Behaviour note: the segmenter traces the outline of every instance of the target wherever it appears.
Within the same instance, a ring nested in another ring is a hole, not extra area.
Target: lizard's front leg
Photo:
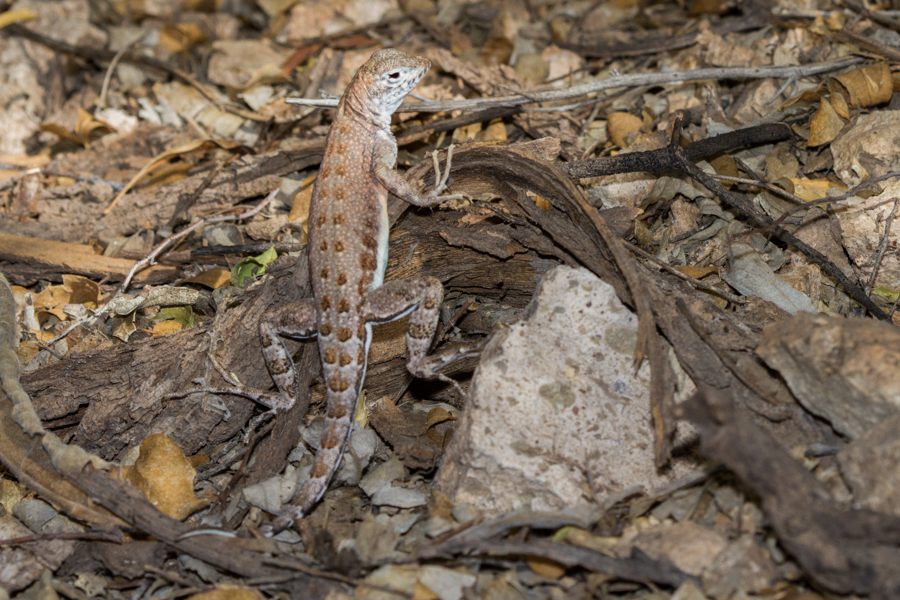
[[[443,175],[439,166],[436,152],[432,155],[434,163],[435,175],[435,187],[429,192],[424,194],[411,185],[399,172],[394,169],[397,149],[393,140],[380,142],[375,151],[374,173],[387,190],[403,200],[416,206],[425,207],[433,206],[445,201],[463,199],[465,195],[457,194],[441,195],[445,188],[449,177],[454,146],[449,146],[447,150],[447,158]]]
[[[429,355],[428,352],[437,327],[441,305],[444,293],[443,286],[437,278],[430,276],[422,276],[389,282],[369,292],[363,305],[363,319],[374,324],[390,322],[409,314],[410,318],[406,338],[409,356],[407,367],[410,373],[416,377],[428,379],[435,378],[455,383],[439,374],[438,370],[455,361],[470,356],[477,355],[481,348],[467,346]]]

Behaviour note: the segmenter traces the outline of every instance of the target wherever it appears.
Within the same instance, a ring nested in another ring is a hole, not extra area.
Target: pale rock
[[[900,136],[896,135],[900,128],[900,111],[880,110],[859,115],[854,124],[831,144],[831,149],[834,160],[834,170],[845,184],[853,186],[868,178],[878,176],[900,168]]]
[[[678,458],[663,475],[654,468],[653,441],[649,401],[649,366],[646,362],[636,374],[632,363],[637,334],[637,318],[620,303],[613,288],[586,270],[559,266],[545,274],[522,321],[495,335],[486,349],[472,383],[463,415],[436,479],[437,487],[455,503],[472,503],[488,517],[525,507],[535,510],[556,510],[593,503],[596,495],[612,495],[637,485],[649,489],[665,485],[697,466],[691,457]]]

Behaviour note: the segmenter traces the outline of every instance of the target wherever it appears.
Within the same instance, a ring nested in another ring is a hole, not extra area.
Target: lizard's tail
[[[283,510],[270,526],[261,528],[261,532],[268,536],[274,535],[288,528],[296,521],[309,512],[325,492],[338,467],[350,434],[354,414],[359,394],[360,385],[354,385],[341,392],[328,390],[327,411],[324,432],[308,478],[301,484],[290,505]]]

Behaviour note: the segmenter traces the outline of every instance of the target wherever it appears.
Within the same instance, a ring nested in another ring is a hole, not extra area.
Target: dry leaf
[[[820,95],[814,91],[810,90],[806,90],[798,95],[793,97],[784,103],[780,108],[780,111],[796,104],[806,104],[810,105],[820,100]]]
[[[212,289],[217,289],[230,284],[230,270],[219,268],[212,268],[186,280],[184,283],[194,283],[206,286]]]
[[[455,128],[452,134],[452,141],[455,143],[462,143],[468,140],[475,140],[477,135],[482,131],[482,123],[475,123],[466,126]]]
[[[541,576],[551,579],[558,579],[564,575],[566,571],[566,567],[559,563],[543,557],[533,556],[526,557],[526,563],[532,571]]]
[[[836,82],[834,83],[835,91],[831,92],[830,101],[836,113],[843,118],[849,120],[851,115],[845,97],[840,91],[840,84]],[[829,82],[829,89],[831,86],[831,82]]]
[[[316,179],[316,175],[314,174],[307,177],[302,183],[300,188],[294,197],[289,215],[288,216],[288,221],[294,223],[305,223],[308,219],[312,193],[313,189],[313,185]]]
[[[486,142],[503,143],[507,143],[507,136],[506,127],[501,119],[496,119],[490,123],[486,129],[483,132],[478,141]]]
[[[626,148],[631,142],[630,136],[637,133],[641,128],[643,124],[642,119],[629,113],[619,112],[613,112],[608,115],[608,132],[611,140],[620,148]]]
[[[181,144],[163,152],[155,157],[134,176],[116,196],[103,212],[104,215],[108,214],[117,204],[122,197],[129,191],[145,176],[156,166],[172,157],[216,146],[226,150],[247,149],[246,147],[236,142],[232,141],[207,138],[202,138]]]
[[[89,308],[96,308],[99,302],[100,296],[100,286],[95,282],[83,276],[71,275],[63,275],[63,288],[70,293],[69,300],[69,304],[81,304]]]
[[[845,188],[845,186],[833,182],[826,179],[810,180],[798,178],[790,178],[789,180],[793,188],[792,194],[807,202],[821,199],[828,196],[828,190],[832,188]]]
[[[889,101],[893,93],[893,81],[888,63],[880,62],[859,68],[834,77],[844,88],[849,96],[849,104],[855,106],[868,107]]]
[[[536,206],[542,210],[542,211],[547,212],[552,209],[552,205],[549,201],[538,195],[530,191],[526,191],[526,195],[534,201]]]
[[[134,466],[123,469],[127,481],[142,491],[149,502],[162,512],[175,519],[182,520],[196,511],[208,506],[209,500],[195,498],[193,490],[195,470],[190,464],[177,444],[164,434],[153,434],[144,439],[140,447],[140,455]]]
[[[117,130],[107,123],[94,117],[89,113],[79,107],[77,122],[74,131],[70,131],[65,127],[59,124],[53,123],[46,123],[39,126],[39,130],[55,134],[60,138],[82,146],[87,147],[91,141],[109,133],[113,133]],[[94,135],[102,130],[106,130],[98,135]]]
[[[439,600],[439,596],[425,585],[418,581],[415,581],[412,600]]]
[[[47,154],[40,154],[32,156],[24,154],[17,154],[15,155],[0,155],[0,163],[22,167],[29,169],[38,169],[48,164],[52,160]],[[0,169],[0,180],[19,175],[23,172],[20,170],[4,170]]]
[[[159,44],[174,54],[189,50],[195,46],[206,41],[207,37],[200,27],[198,23],[179,23],[175,24],[167,25],[160,31],[159,38]]]
[[[158,321],[150,332],[154,336],[176,333],[182,330],[183,326],[179,322],[169,319],[171,320]]]
[[[816,147],[829,143],[835,139],[842,129],[844,124],[840,117],[834,109],[828,99],[822,97],[819,108],[810,121],[810,134],[807,144],[810,147]]]
[[[456,418],[447,410],[441,407],[436,407],[428,412],[428,419],[426,425],[428,429],[440,423],[450,420],[456,420]]]
[[[675,269],[691,277],[698,280],[711,274],[718,273],[720,268],[713,266],[701,267],[689,266],[674,266]]]
[[[0,29],[12,24],[30,20],[37,19],[39,15],[32,11],[27,9],[22,9],[18,10],[10,10],[0,13]]]
[[[709,163],[718,175],[730,177],[740,177],[740,172],[733,158],[727,154],[723,154],[711,160],[710,159]],[[722,185],[728,189],[730,189],[734,184],[733,182],[721,181]]]
[[[242,86],[235,86],[237,87],[227,86],[232,90],[237,92],[250,90],[258,85],[279,84],[291,83],[292,81],[284,72],[278,64],[269,63],[264,65],[254,72],[250,79]]]

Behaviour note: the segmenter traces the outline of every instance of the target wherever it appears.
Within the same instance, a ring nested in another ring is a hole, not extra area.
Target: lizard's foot
[[[417,363],[407,365],[409,371],[415,377],[425,379],[436,379],[453,385],[460,394],[464,396],[464,392],[457,381],[439,372],[444,367],[454,362],[468,357],[480,355],[489,338],[476,344],[463,346],[432,354]]]
[[[292,402],[289,406],[281,394],[255,388],[243,385],[234,375],[225,371],[217,361],[213,354],[209,353],[207,357],[220,376],[228,383],[229,387],[214,387],[206,386],[181,392],[171,393],[163,396],[162,401],[186,397],[198,393],[208,393],[218,395],[236,395],[250,399],[270,409],[267,413],[263,413],[260,417],[290,409]],[[259,420],[254,419],[258,425]]]
[[[447,149],[447,157],[443,174],[439,162],[437,149],[432,154],[433,163],[435,172],[435,187],[429,194],[430,197],[438,198],[442,201],[453,200],[460,200],[466,197],[462,194],[451,194],[442,196],[441,193],[446,189],[450,174],[453,151],[455,146],[451,144]]]
[[[282,509],[281,513],[270,524],[260,527],[260,533],[266,537],[272,537],[291,527],[293,523],[302,518],[303,514],[301,509],[296,506],[289,506]]]

